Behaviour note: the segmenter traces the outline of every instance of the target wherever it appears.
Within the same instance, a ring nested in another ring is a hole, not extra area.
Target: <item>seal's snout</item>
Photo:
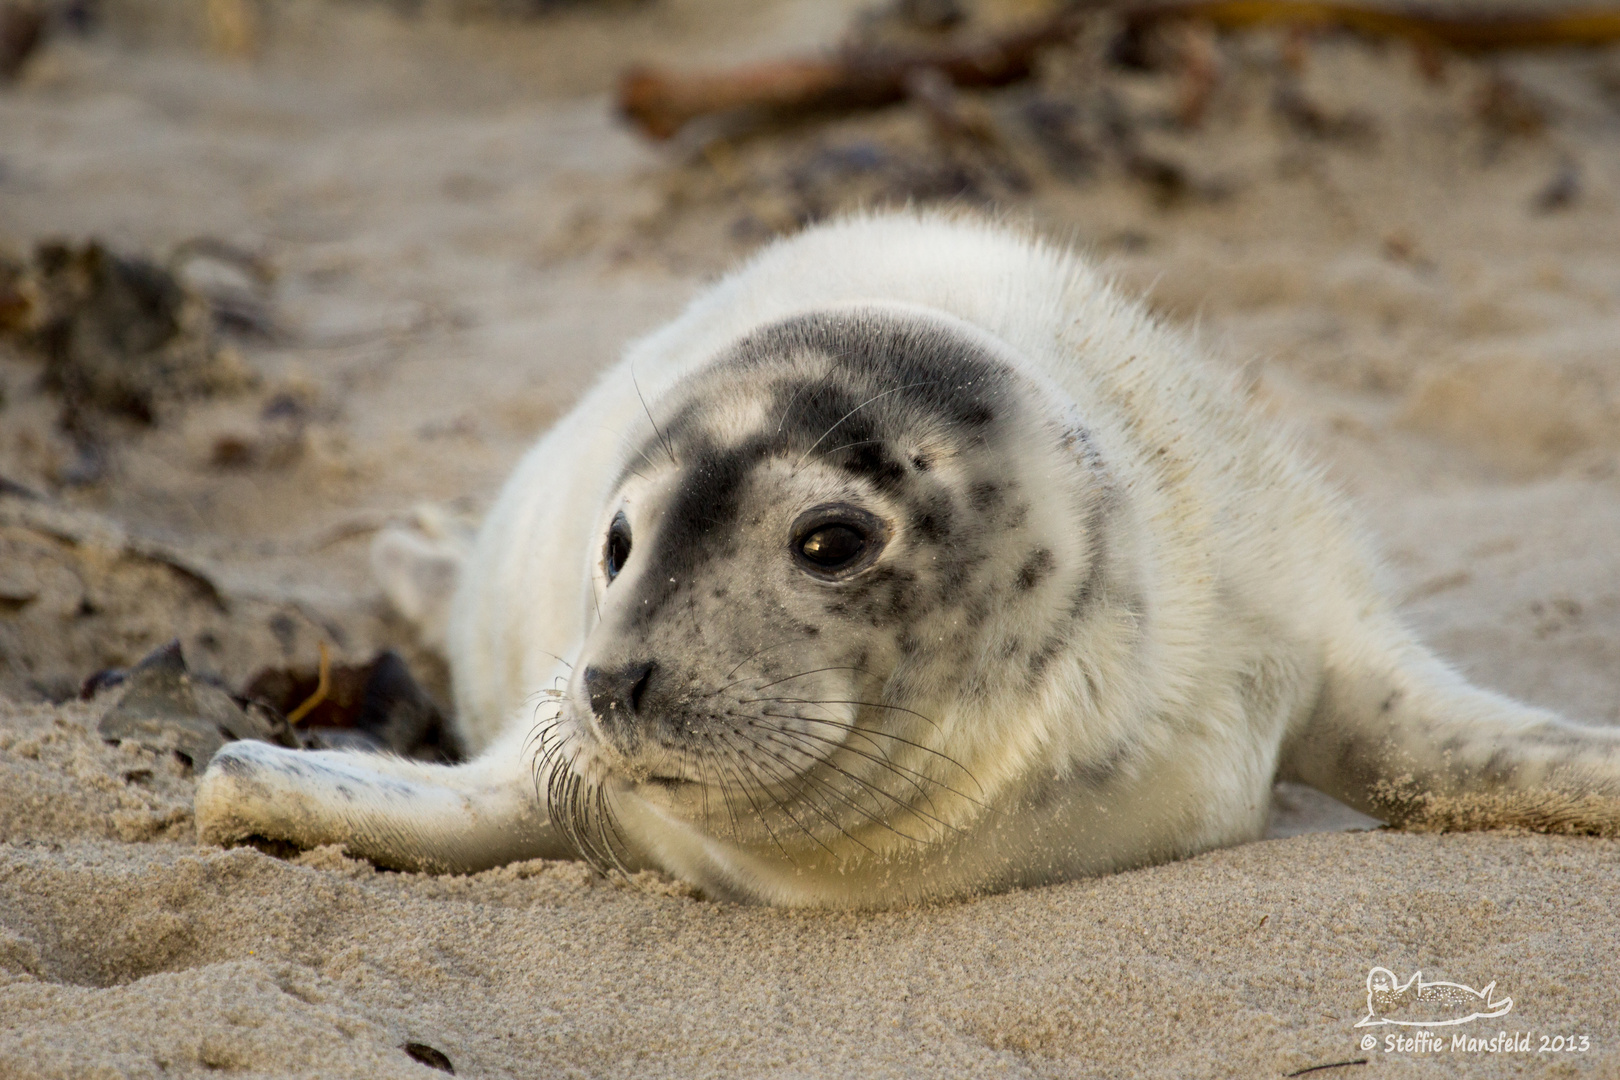
[[[617,738],[625,738],[634,732],[658,672],[658,664],[653,661],[641,660],[610,669],[593,666],[586,668],[584,682],[593,712],[606,731]]]

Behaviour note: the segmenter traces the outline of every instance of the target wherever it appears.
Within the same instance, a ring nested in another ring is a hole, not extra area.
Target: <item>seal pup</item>
[[[1297,779],[1387,821],[1425,828],[1516,826],[1614,835],[1620,828],[1620,731],[1576,724],[1466,684],[1413,638],[1376,585],[1375,563],[1338,496],[1183,336],[1157,323],[1071,253],[985,222],[912,215],[855,217],[775,243],[638,344],[524,457],[492,508],[461,572],[447,627],[460,737],[478,756],[462,766],[435,766],[364,753],[291,751],[245,741],[224,748],[203,777],[195,803],[201,836],[224,843],[260,835],[307,846],[331,842],[389,867],[468,872],[527,857],[582,857],[606,868],[660,868],[718,897],[783,905],[881,907],[1044,883],[1168,860],[1261,837],[1275,778]]]

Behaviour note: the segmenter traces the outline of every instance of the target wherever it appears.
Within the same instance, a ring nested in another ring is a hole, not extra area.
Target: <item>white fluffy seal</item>
[[[461,574],[448,632],[460,737],[478,756],[463,766],[435,766],[352,752],[297,752],[241,741],[217,755],[196,796],[202,836],[335,844],[389,866],[465,872],[527,857],[582,857],[604,866],[661,868],[717,896],[784,905],[881,907],[1116,871],[1259,838],[1276,777],[1296,778],[1389,822],[1446,828],[1502,824],[1613,834],[1620,825],[1620,732],[1574,724],[1466,684],[1414,640],[1375,585],[1374,564],[1338,497],[1178,334],[1158,325],[1071,254],[987,224],[908,215],[852,219],[779,242],[696,300],[680,318],[642,341],[522,460],[488,517]]]

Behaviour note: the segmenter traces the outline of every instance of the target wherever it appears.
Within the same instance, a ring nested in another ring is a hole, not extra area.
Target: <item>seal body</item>
[[[907,215],[850,219],[776,244],[640,343],[519,463],[464,562],[447,629],[461,737],[478,757],[450,768],[344,752],[294,752],[238,742],[215,759],[197,797],[203,835],[224,841],[259,834],[306,844],[334,842],[391,866],[466,871],[525,856],[584,857],[606,867],[658,867],[719,896],[790,905],[885,906],[1115,871],[1260,837],[1276,777],[1298,778],[1386,820],[1439,827],[1505,824],[1612,834],[1620,819],[1620,739],[1468,686],[1411,638],[1377,588],[1374,562],[1338,497],[1182,336],[1157,324],[1072,255],[987,224]]]

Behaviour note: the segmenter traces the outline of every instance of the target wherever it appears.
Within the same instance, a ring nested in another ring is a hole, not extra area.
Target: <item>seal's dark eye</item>
[[[607,578],[610,582],[616,578],[628,559],[631,549],[631,533],[628,521],[623,512],[619,512],[614,519],[610,527],[605,546],[604,563]]]
[[[845,504],[832,504],[813,509],[800,516],[793,529],[792,553],[801,567],[815,576],[843,578],[871,563],[885,542],[887,533],[882,521],[858,507]]]
[[[824,526],[811,533],[800,541],[798,550],[802,557],[819,568],[826,570],[836,570],[854,562],[864,551],[866,543],[865,537],[856,529],[846,524],[837,523]]]

